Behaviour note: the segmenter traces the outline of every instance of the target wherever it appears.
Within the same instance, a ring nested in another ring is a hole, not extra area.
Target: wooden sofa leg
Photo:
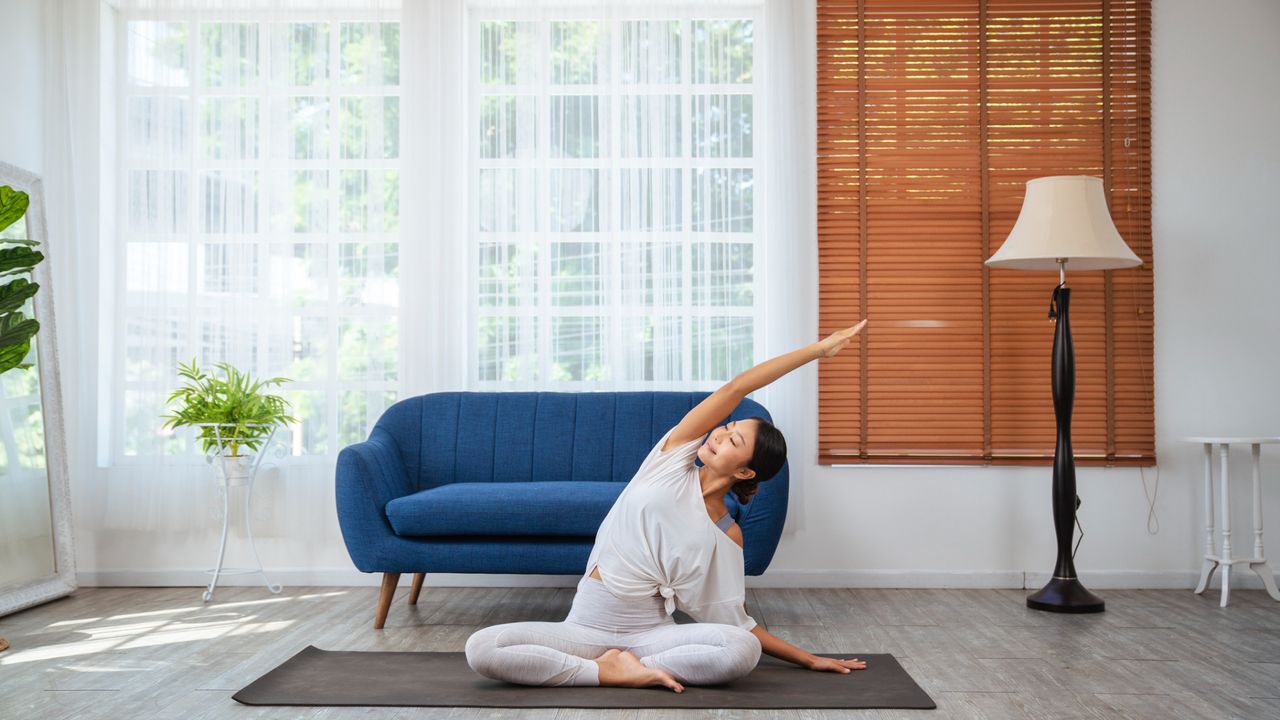
[[[419,596],[425,577],[425,572],[414,573],[408,604],[416,606]]]
[[[383,629],[385,621],[389,611],[400,576],[400,573],[386,572],[383,576],[381,588],[374,627],[376,629]]]

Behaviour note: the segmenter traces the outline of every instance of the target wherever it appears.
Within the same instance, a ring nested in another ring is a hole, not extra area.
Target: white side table
[[[1262,535],[1262,515],[1260,449],[1261,444],[1280,443],[1280,437],[1243,436],[1239,437],[1197,437],[1186,437],[1185,441],[1203,444],[1205,463],[1205,508],[1206,530],[1205,554],[1200,579],[1194,592],[1199,595],[1206,589],[1215,570],[1221,565],[1222,570],[1220,607],[1225,607],[1228,603],[1231,566],[1242,562],[1261,577],[1267,592],[1272,599],[1280,601],[1280,595],[1272,571],[1265,560]],[[1254,543],[1252,556],[1247,558],[1232,558],[1231,542],[1228,459],[1231,443],[1252,445]],[[1213,445],[1218,445],[1220,462],[1222,543],[1221,553],[1215,552],[1214,539],[1212,472]]]

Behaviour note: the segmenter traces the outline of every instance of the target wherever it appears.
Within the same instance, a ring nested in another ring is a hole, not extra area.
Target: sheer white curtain
[[[95,201],[101,212],[74,228],[76,244],[96,248],[71,274],[96,273],[97,293],[68,294],[79,307],[78,378],[98,388],[96,424],[88,401],[76,413],[81,450],[94,438],[98,483],[84,483],[81,524],[117,540],[127,531],[143,531],[172,548],[172,564],[185,563],[184,543],[204,548],[221,506],[191,429],[163,430],[167,396],[178,384],[177,363],[195,358],[204,370],[225,361],[260,378],[290,377],[282,392],[301,422],[279,433],[286,455],[255,491],[255,528],[270,541],[277,534],[302,550],[333,539],[332,460],[341,446],[364,439],[372,423],[401,391],[400,325],[401,19],[399,3],[388,0],[125,0],[111,3],[79,3],[50,10],[46,37],[62,72],[51,79],[51,92],[94,112],[92,120],[69,119],[53,133],[91,151],[65,154],[51,174],[97,181],[74,198],[82,206]],[[96,48],[95,65],[85,64],[84,45]]]
[[[548,2],[474,2],[467,13],[468,182],[475,191],[468,200],[467,233],[473,287],[468,304],[476,328],[467,385],[478,388],[631,389],[712,387],[751,366],[761,353],[760,257],[763,250],[767,174],[763,162],[763,5],[752,1],[684,4],[628,1]]]

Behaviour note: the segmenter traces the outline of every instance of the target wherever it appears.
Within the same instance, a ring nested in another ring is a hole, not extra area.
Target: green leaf
[[[0,286],[0,313],[15,311],[21,308],[28,299],[34,296],[40,285],[23,278],[18,278]]]
[[[7,371],[18,365],[26,356],[30,348],[30,340],[39,329],[39,324],[36,320],[27,318],[20,312],[14,312],[0,315],[0,373]]]
[[[22,270],[28,270],[44,259],[43,253],[26,246],[19,246],[0,249],[0,274]]]
[[[19,343],[30,339],[39,330],[39,324],[36,320],[28,318],[21,312],[13,312],[0,315],[0,348]]]
[[[17,344],[0,347],[0,374],[19,366],[27,355],[30,349],[30,341],[28,340]]]
[[[25,214],[29,205],[29,195],[22,191],[15,191],[11,186],[0,186],[0,231],[6,229]]]

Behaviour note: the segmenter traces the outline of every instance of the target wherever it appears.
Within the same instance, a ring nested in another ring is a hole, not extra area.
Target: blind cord
[[[1147,531],[1149,535],[1155,535],[1159,533],[1160,525],[1156,509],[1160,477],[1160,467],[1157,460],[1155,477],[1149,492],[1143,466],[1138,467],[1145,496],[1148,502]],[[1146,381],[1150,376],[1146,353],[1140,351],[1141,367],[1145,376],[1143,386],[1146,391],[1149,405],[1153,406],[1153,399],[1151,395],[1150,382]],[[1137,291],[1135,283],[1133,291],[1136,305]],[[1150,250],[1152,257],[1154,256],[1153,240]],[[1127,204],[1132,201],[1128,197]],[[1128,138],[1126,138],[1126,147],[1128,144]],[[1140,219],[1144,214],[1140,213]]]
[[[1157,460],[1155,478],[1149,491],[1143,466],[1138,467],[1145,497],[1148,503],[1147,526],[1148,535],[1155,535],[1159,533],[1160,525],[1156,509],[1160,476],[1160,467]],[[1146,361],[1147,357],[1146,352],[1139,352],[1140,366],[1144,376],[1143,386],[1149,404],[1154,412],[1150,378],[1150,369]],[[1126,215],[1131,211],[1132,193],[1126,193]],[[1137,283],[1132,286],[1135,306],[1140,308],[1138,301]],[[1140,205],[1139,218],[1140,223],[1148,220]],[[1138,140],[1141,140],[1142,124],[1140,121],[1137,125]],[[1149,251],[1154,261],[1154,241],[1152,237]],[[1132,138],[1125,137],[1124,146],[1129,148]],[[1148,227],[1145,223],[1139,227]]]

